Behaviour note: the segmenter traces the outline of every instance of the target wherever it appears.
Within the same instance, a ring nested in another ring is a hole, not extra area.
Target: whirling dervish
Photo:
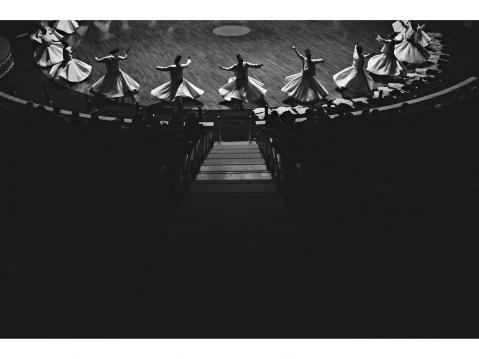
[[[58,41],[53,40],[51,36],[49,35],[46,27],[42,27],[38,36],[40,40],[41,44],[35,49],[34,54],[34,60],[37,65],[41,67],[48,67],[63,61],[63,48],[62,44]]]
[[[367,71],[376,75],[387,76],[399,76],[403,75],[406,71],[405,67],[396,57],[394,53],[394,47],[401,42],[394,39],[398,33],[394,32],[389,35],[387,39],[382,38],[380,35],[377,35],[376,40],[382,44],[381,54],[376,55],[370,58],[367,67]]]
[[[39,22],[39,26],[35,31],[30,34],[30,39],[37,42],[41,44],[42,42],[41,37],[40,39],[40,34],[42,34],[44,28],[47,32],[43,34],[51,40],[57,42],[62,40],[64,36],[62,35],[55,29],[48,25],[48,21],[44,20],[43,20]]]
[[[67,34],[73,34],[79,27],[79,25],[77,21],[73,20],[57,20],[54,24],[55,29]]]
[[[240,54],[236,55],[238,63],[228,67],[219,66],[221,67],[219,68],[227,71],[234,71],[235,77],[229,78],[228,83],[219,89],[219,93],[225,100],[230,101],[234,99],[244,102],[253,101],[257,101],[263,98],[267,91],[264,87],[263,83],[249,76],[248,71],[249,68],[261,68],[264,64],[256,64],[245,62]]]
[[[334,81],[342,93],[343,97],[347,98],[364,97],[372,97],[374,94],[374,90],[376,87],[374,81],[371,77],[365,70],[365,60],[375,54],[371,53],[363,56],[363,50],[361,46],[356,43],[353,52],[353,61],[352,66],[344,69],[333,76]]]
[[[96,82],[92,86],[90,89],[91,92],[102,95],[108,98],[118,98],[138,92],[140,85],[128,75],[120,69],[120,61],[126,60],[128,56],[129,48],[124,56],[119,55],[120,50],[116,48],[110,51],[110,54],[102,58],[95,57],[95,62],[104,63],[108,72]]]
[[[292,48],[302,61],[302,72],[285,77],[287,84],[280,90],[285,93],[291,98],[303,103],[313,103],[325,98],[328,96],[328,92],[324,86],[316,79],[316,64],[320,63],[324,63],[324,59],[312,59],[310,49],[305,50],[305,56],[300,53],[293,45]]]
[[[402,40],[403,37],[408,29],[408,28],[412,26],[412,21],[408,20],[396,20],[392,25],[394,31],[398,32],[397,40]],[[432,39],[424,30],[426,24],[422,24],[417,26],[417,41],[421,46],[426,47],[430,45]]]
[[[97,28],[99,32],[98,41],[106,41],[114,37],[114,35],[110,32],[110,28],[112,20],[95,20],[97,21],[93,21],[93,26]]]
[[[63,47],[63,61],[57,64],[52,67],[49,74],[51,78],[56,79],[62,78],[67,81],[73,83],[84,81],[90,75],[92,67],[89,65],[77,59],[74,59],[72,55],[73,51],[72,47],[66,41],[62,41]]]
[[[168,71],[170,74],[170,81],[152,90],[151,93],[154,97],[164,101],[173,101],[177,100],[181,103],[182,97],[185,97],[195,99],[201,96],[205,92],[202,90],[183,78],[183,69],[188,67],[191,63],[190,57],[188,57],[187,62],[183,64],[180,63],[182,56],[178,55],[175,59],[173,65],[163,67],[158,65],[156,68],[161,71]]]
[[[404,35],[403,41],[399,44],[395,46],[394,53],[397,59],[403,62],[419,65],[427,62],[430,56],[429,52],[418,42],[419,31],[418,33],[419,24],[415,29],[412,23],[407,29]]]

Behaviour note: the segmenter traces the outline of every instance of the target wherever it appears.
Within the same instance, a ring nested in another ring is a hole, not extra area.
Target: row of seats
[[[6,104],[1,105],[0,141],[2,148],[2,218],[6,220],[2,230],[0,249],[2,286],[2,313],[2,336],[37,337],[39,333],[47,337],[98,337],[106,333],[123,335],[135,329],[129,317],[149,279],[150,267],[159,251],[184,188],[194,176],[213,143],[211,131],[198,125],[185,127],[127,125],[123,123],[90,122],[45,112],[41,109],[12,107]]]
[[[326,291],[339,317],[340,336],[387,337],[477,336],[479,332],[464,316],[479,319],[479,312],[474,304],[479,298],[468,291],[476,275],[474,251],[478,231],[474,219],[479,213],[479,167],[477,163],[478,147],[476,137],[479,127],[474,115],[477,108],[478,90],[475,84],[436,103],[417,108],[404,107],[394,112],[365,112],[360,116],[344,115],[332,120],[320,112],[310,111],[305,122],[298,123],[281,119],[275,127],[267,124],[257,132],[259,144],[284,193],[308,251],[313,273]]]

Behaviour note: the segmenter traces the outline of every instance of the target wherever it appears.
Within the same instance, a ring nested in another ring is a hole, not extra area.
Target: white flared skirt
[[[51,69],[49,74],[52,78],[57,79],[62,78],[70,82],[75,83],[83,81],[88,78],[91,72],[92,68],[91,66],[79,60],[75,59],[71,59],[67,64],[60,63],[53,66]]]
[[[430,36],[423,30],[419,30],[417,33],[417,41],[420,45],[424,47],[428,46],[431,42],[432,40]],[[398,33],[399,33],[396,37],[395,39],[400,41],[402,39],[406,29],[401,23],[400,21],[395,21],[392,25],[394,31]]]
[[[116,98],[125,96],[130,94],[135,93],[139,90],[140,85],[128,75],[121,70],[117,71],[119,72],[108,73],[93,84],[90,90],[95,93],[103,95],[108,98]]]
[[[63,47],[61,44],[53,43],[47,46],[41,45],[35,49],[34,54],[34,60],[37,65],[41,67],[47,67],[63,62]]]
[[[309,103],[316,102],[328,96],[328,92],[324,86],[313,76],[305,75],[302,73],[298,73],[286,77],[287,84],[280,90],[285,93],[289,96],[289,97],[301,102],[305,103]]]
[[[367,71],[374,74],[378,75],[387,76],[399,76],[404,73],[406,69],[402,63],[391,53],[389,54],[385,53],[381,53],[370,58],[367,67]]]
[[[426,47],[430,45],[432,41],[432,39],[425,31],[421,30],[419,30],[417,34],[417,38],[416,40],[421,46]],[[404,31],[396,36],[395,40],[401,41],[403,39]]]
[[[200,97],[205,91],[197,87],[187,80],[183,79],[181,83],[173,85],[171,82],[168,82],[159,86],[151,91],[152,95],[160,100],[165,101],[173,101],[177,97],[185,97],[193,99]]]
[[[337,86],[342,89],[343,97],[349,98],[362,97],[372,97],[374,94],[374,90],[376,87],[374,81],[368,73],[362,69],[358,69],[353,66],[351,66],[332,76]]]
[[[405,27],[400,23],[402,22],[398,20],[392,23],[393,32],[394,31],[400,33],[404,31]]]
[[[230,101],[233,99],[236,99],[242,101],[256,101],[260,99],[265,95],[267,91],[264,87],[263,83],[251,77],[248,77],[248,80],[244,86],[237,86],[237,80],[234,76],[228,80],[228,83],[219,89],[219,93],[225,100]]]
[[[47,37],[52,41],[60,41],[65,37],[53,29],[51,32],[48,32]],[[41,44],[42,42],[41,38],[39,36],[39,31],[32,32],[29,37],[31,38],[30,39],[37,42]]]
[[[428,51],[423,47],[421,45],[410,42],[406,40],[399,44],[395,48],[394,53],[397,59],[403,62],[414,64],[423,64],[429,59],[430,55]]]
[[[54,27],[54,28],[63,32],[67,34],[71,34],[74,33],[79,26],[78,22],[74,20],[59,20],[55,22]]]
[[[421,30],[418,33],[417,41],[421,46],[426,47],[430,45],[432,41],[432,39],[425,31]]]

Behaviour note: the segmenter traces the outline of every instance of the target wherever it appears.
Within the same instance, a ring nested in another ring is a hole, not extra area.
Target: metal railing
[[[180,170],[178,174],[177,181],[178,186],[180,187],[182,191],[187,189],[189,185],[196,177],[203,162],[214,144],[213,130],[207,130],[207,132],[199,138],[189,151],[187,151],[184,155],[182,163],[180,165]]]
[[[256,131],[256,141],[265,160],[267,168],[271,173],[273,178],[277,184],[285,202],[287,207],[291,213],[295,222],[299,228],[306,228],[310,223],[310,206],[305,188],[306,186],[302,165],[298,162],[284,154],[282,154],[275,140],[261,129]]]

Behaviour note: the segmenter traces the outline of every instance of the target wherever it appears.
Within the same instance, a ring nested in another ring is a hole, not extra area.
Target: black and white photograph
[[[478,250],[479,186],[478,57],[479,19],[472,9],[468,18],[420,17],[411,7],[404,11],[342,19],[341,3],[329,4],[329,18],[319,15],[322,4],[303,6],[301,19],[288,14],[265,19],[251,6],[252,18],[230,16],[224,11],[253,4],[226,3],[222,13],[210,15],[207,2],[197,17],[182,15],[182,3],[158,4],[138,15],[102,17],[93,7],[78,14],[68,8],[58,21],[46,12],[0,17],[0,119],[1,155],[0,338],[9,339],[183,339],[269,339],[348,340],[432,339],[439,344],[446,339],[479,339]],[[162,16],[160,9],[172,7],[173,16]],[[76,15],[89,20],[65,20]],[[394,19],[407,13],[410,20]]]

